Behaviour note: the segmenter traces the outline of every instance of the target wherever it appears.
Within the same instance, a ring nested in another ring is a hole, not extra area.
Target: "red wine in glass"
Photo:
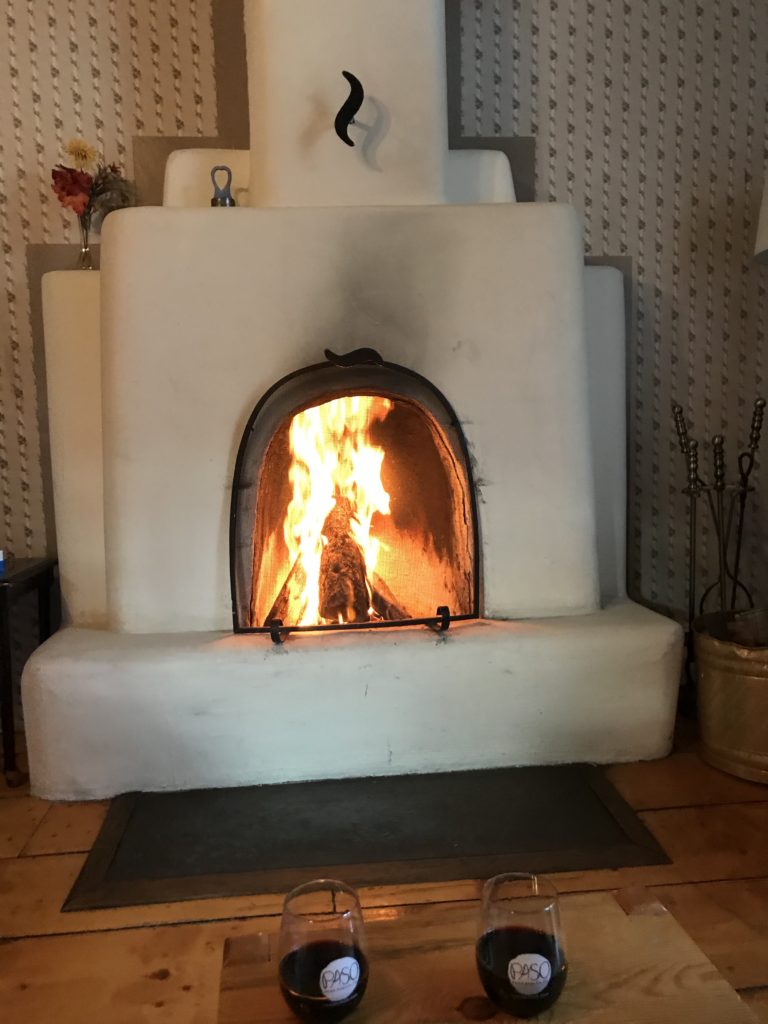
[[[561,995],[567,978],[567,964],[556,889],[547,879],[527,874],[504,874],[488,880],[483,891],[480,933],[476,948],[476,958],[478,973],[489,998],[497,1007],[520,1018],[534,1017],[550,1008]]]
[[[359,947],[334,940],[312,942],[293,950],[281,959],[279,970],[280,987],[286,1002],[296,1016],[305,1021],[340,1021],[358,1005],[364,995],[368,978],[368,965],[366,956]]]
[[[331,1022],[340,1021],[355,1009],[364,996],[368,979],[368,962],[364,929],[359,901],[355,891],[342,882],[331,880],[318,880],[298,887],[286,897],[282,916],[279,947],[279,983],[283,997],[295,1016],[304,1021]]]
[[[513,1015],[522,1018],[533,1017],[550,1008],[559,998],[566,981],[567,965],[563,952],[555,936],[529,928],[511,926],[492,930],[481,936],[476,947],[478,973],[488,996],[495,1005]]]

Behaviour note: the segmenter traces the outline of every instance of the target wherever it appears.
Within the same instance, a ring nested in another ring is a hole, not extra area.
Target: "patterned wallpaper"
[[[745,440],[754,395],[768,392],[768,270],[752,263],[751,248],[768,144],[768,4],[763,0],[462,0],[463,123],[465,135],[535,135],[539,198],[572,201],[583,214],[587,247],[592,254],[631,255],[635,274],[634,328],[629,365],[630,407],[630,578],[635,593],[660,604],[684,607],[686,537],[680,459],[673,442],[670,402],[681,400],[700,438],[726,430],[733,464],[735,439]],[[0,294],[0,335],[3,339],[0,386],[0,545],[20,554],[43,552],[45,537],[34,370],[25,261],[26,243],[76,241],[74,219],[63,214],[49,188],[49,169],[69,136],[80,133],[130,170],[133,135],[214,135],[216,111],[210,0],[6,0],[0,22],[0,237],[4,286]],[[764,456],[759,505],[753,507],[748,551],[753,585],[768,562],[768,458]],[[711,531],[705,535],[701,558],[711,564],[714,551]]]
[[[133,135],[214,135],[216,106],[210,0],[5,0],[0,18],[0,242],[3,258],[0,297],[0,508],[0,546],[19,555],[44,553],[46,545],[38,425],[38,401],[46,401],[36,387],[26,267],[26,245],[31,242],[76,242],[78,235],[74,216],[61,209],[50,188],[50,167],[62,157],[62,146],[72,135],[83,135],[109,160],[114,160],[131,172],[131,143]]]
[[[582,212],[589,253],[631,255],[634,269],[633,335],[629,360],[630,486],[630,581],[633,592],[659,604],[685,607],[687,538],[681,457],[676,448],[669,407],[679,400],[702,441],[723,429],[729,442],[730,468],[748,435],[752,402],[759,393],[768,397],[768,270],[751,259],[764,172],[768,164],[768,3],[764,0],[462,0],[463,131],[470,135],[531,135],[536,137],[538,198],[572,202]],[[768,602],[768,440],[765,436],[758,502],[752,508],[749,545],[750,581]],[[714,567],[714,537],[710,529],[703,534],[702,564]],[[703,465],[712,465],[708,448]]]

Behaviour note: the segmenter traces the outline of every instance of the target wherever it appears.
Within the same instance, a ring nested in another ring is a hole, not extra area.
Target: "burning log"
[[[327,541],[321,557],[319,581],[319,612],[321,619],[331,623],[367,622],[373,620],[398,621],[410,619],[410,615],[399,603],[383,579],[376,573],[369,582],[362,549],[354,539],[351,529],[352,508],[348,499],[338,498],[334,507],[325,520],[323,533]],[[306,585],[306,573],[297,558],[263,624],[267,625],[277,619],[287,625],[293,625],[300,621],[306,609],[306,603],[298,614],[292,604],[292,594],[300,593]]]
[[[352,536],[351,523],[353,512],[349,500],[340,497],[324,522],[323,535],[329,540],[322,552],[320,567],[319,602],[320,616],[332,622],[362,622],[369,621],[370,600],[368,591],[365,560],[362,550]]]
[[[288,624],[289,620],[300,621],[306,608],[306,603],[298,615],[291,615],[291,593],[294,587],[300,591],[304,589],[306,582],[306,573],[297,558],[263,624],[265,626],[276,620]]]
[[[390,589],[385,582],[378,574],[374,573],[372,583],[372,596],[371,605],[376,613],[385,621],[403,621],[411,618],[408,612],[400,605]]]

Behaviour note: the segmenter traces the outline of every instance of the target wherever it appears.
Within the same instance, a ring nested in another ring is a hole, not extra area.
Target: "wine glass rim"
[[[360,910],[359,898],[356,890],[346,883],[338,879],[320,878],[303,883],[286,894],[283,904],[283,916],[302,919],[311,922],[329,917],[348,918],[356,909]],[[354,905],[344,910],[337,910],[317,911],[313,913],[294,912],[289,904],[296,898],[316,892],[324,891],[337,891],[352,897]]]
[[[559,894],[555,885],[547,876],[529,872],[505,872],[492,877],[485,882],[482,892],[483,901],[487,900],[493,889],[507,883],[530,883],[533,891],[510,898],[519,899],[534,899],[546,901],[544,910],[558,903]]]

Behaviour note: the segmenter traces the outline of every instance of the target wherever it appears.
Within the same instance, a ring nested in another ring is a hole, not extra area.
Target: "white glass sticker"
[[[508,974],[511,985],[520,995],[536,995],[543,991],[549,983],[552,971],[550,961],[541,955],[532,953],[518,955],[510,961],[508,968]]]
[[[324,996],[334,1002],[349,998],[355,992],[360,975],[360,967],[358,961],[352,957],[342,957],[329,963],[320,973],[320,987]]]

